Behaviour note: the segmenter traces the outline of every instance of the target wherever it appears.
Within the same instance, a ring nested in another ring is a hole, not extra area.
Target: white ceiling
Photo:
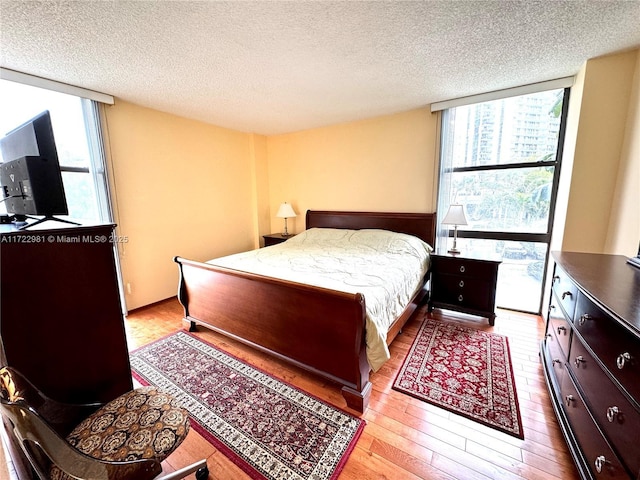
[[[126,101],[229,128],[268,135],[294,131],[408,110],[443,100],[573,75],[587,59],[640,45],[640,1],[303,1],[72,1],[29,2],[0,0],[0,66],[109,94]]]

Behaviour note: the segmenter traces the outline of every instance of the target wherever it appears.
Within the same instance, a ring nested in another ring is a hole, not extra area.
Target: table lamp
[[[292,235],[288,233],[287,224],[287,219],[289,218],[296,217],[296,214],[290,204],[285,202],[280,205],[276,217],[280,218],[284,218],[284,231],[282,234],[284,237]]]
[[[457,229],[458,225],[467,225],[467,221],[465,216],[464,209],[463,205],[459,204],[451,204],[447,213],[442,221],[442,224],[447,225],[454,225],[453,247],[447,252],[453,254],[459,254],[460,252],[457,248]]]

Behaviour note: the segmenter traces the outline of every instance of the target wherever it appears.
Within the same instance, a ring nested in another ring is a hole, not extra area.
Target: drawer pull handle
[[[461,265],[459,269],[461,273],[464,273],[466,269],[464,265]]]
[[[575,399],[573,395],[569,394],[570,395],[566,395],[565,400],[566,398],[566,404],[569,408],[571,406],[571,402],[575,401]]]
[[[552,305],[549,306],[550,311],[555,310],[556,308],[556,306],[552,304]]]
[[[547,333],[545,336],[545,338],[549,339],[552,338],[552,334]]]
[[[557,328],[557,332],[559,336],[563,331],[565,335],[566,335],[567,330],[565,326],[560,326],[558,327]]]
[[[560,276],[556,275],[555,275],[552,280],[552,285],[555,284],[556,281],[560,281]]]
[[[596,458],[595,462],[594,462],[597,473],[601,473],[604,466],[611,463],[606,459],[605,455],[601,455]]]
[[[611,423],[613,423],[620,414],[621,413],[618,407],[616,406],[611,406],[613,407],[608,407],[607,412],[607,420]]]
[[[586,361],[583,356],[580,355],[575,358],[574,362],[576,366],[576,368],[578,368],[580,367],[580,363],[586,363]]]
[[[572,298],[572,293],[570,291],[566,291],[562,293],[562,297],[561,297],[563,301],[567,296],[570,298]]]
[[[464,282],[462,279],[459,283],[459,287],[461,288],[464,287]]]
[[[631,356],[628,352],[624,352],[618,356],[616,361],[618,369],[623,369],[626,365],[626,364],[632,360]]]
[[[584,325],[584,323],[592,318],[589,314],[586,313],[581,315],[578,322],[580,326]]]
[[[556,363],[559,364],[560,364],[563,362],[559,359],[554,359],[552,360],[552,364],[554,367]]]
[[[458,297],[458,301],[461,302],[463,301],[463,295],[459,295]]]

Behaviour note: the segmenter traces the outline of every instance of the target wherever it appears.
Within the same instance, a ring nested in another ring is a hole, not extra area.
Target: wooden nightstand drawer
[[[455,257],[433,256],[433,268],[435,272],[448,274],[461,275],[467,277],[472,277],[487,278],[491,279],[496,269],[495,262]]]
[[[492,286],[491,283],[477,278],[471,278],[455,275],[442,274],[438,273],[434,278],[433,287],[433,295],[442,302],[483,311],[487,311],[492,307],[490,294]]]
[[[441,308],[460,311],[466,313],[487,317],[491,326],[495,322],[495,298],[499,261],[485,260],[432,254],[431,281],[431,291],[429,303],[430,309]]]

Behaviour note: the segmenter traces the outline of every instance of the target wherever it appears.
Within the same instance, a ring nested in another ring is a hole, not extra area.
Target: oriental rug
[[[524,438],[509,350],[508,340],[505,336],[425,318],[393,385],[394,389],[519,438]]]
[[[337,478],[364,428],[364,421],[332,406],[289,384],[285,383],[183,330],[131,352],[130,359],[134,377],[144,384],[152,384],[175,396],[192,417],[191,427],[202,435],[251,477],[255,479],[329,480]]]

